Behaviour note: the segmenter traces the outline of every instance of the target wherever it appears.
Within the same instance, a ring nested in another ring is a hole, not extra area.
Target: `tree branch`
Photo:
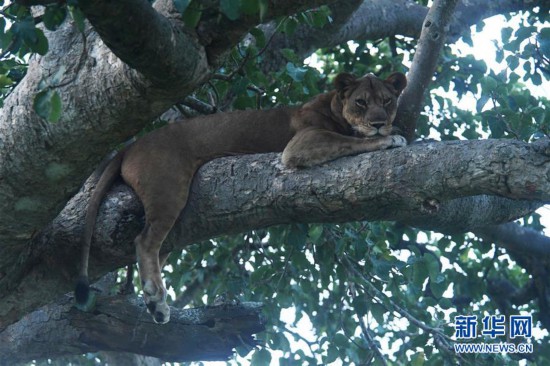
[[[416,126],[416,122],[420,114],[420,110],[423,105],[425,92],[433,77],[442,47],[444,45],[449,25],[457,0],[435,0],[424,21],[422,30],[414,56],[411,68],[408,74],[408,84],[398,100],[398,111],[394,123],[402,132],[403,136],[410,142],[415,139]]]
[[[269,2],[267,10],[263,15],[263,19],[260,19],[260,14],[255,14],[251,15],[243,14],[236,20],[231,20],[220,14],[218,1],[214,1],[207,5],[202,10],[202,16],[196,30],[198,36],[201,42],[205,47],[208,54],[208,58],[211,64],[219,64],[220,61],[231,48],[236,45],[251,28],[263,22],[268,22],[273,19],[283,16],[290,15],[310,9],[329,4],[335,4],[342,7],[348,6],[349,0],[305,0],[301,1],[289,0],[278,0]],[[354,3],[360,0],[353,0]]]
[[[338,160],[320,167],[295,171],[285,169],[280,162],[280,154],[253,155],[216,159],[201,168],[194,180],[189,202],[180,219],[163,245],[163,250],[168,251],[219,235],[235,233],[276,224],[295,222],[337,222],[363,220],[393,220],[437,230],[436,224],[441,224],[444,230],[467,231],[481,225],[507,222],[531,212],[550,198],[550,159],[532,145],[510,140],[485,140],[481,141],[461,141],[416,145],[389,151],[380,151]],[[0,306],[0,329],[31,310],[70,290],[77,270],[74,258],[78,257],[82,224],[90,187],[88,182],[82,192],[73,198],[55,221],[34,240],[28,257],[19,266],[25,270],[17,281],[18,292],[2,291],[0,295],[4,299]],[[103,204],[97,221],[90,268],[95,277],[135,261],[133,240],[143,226],[143,210],[134,193],[127,186],[119,185],[114,188]],[[462,222],[456,217],[466,214],[471,218]],[[52,274],[51,267],[60,269]]]
[[[493,297],[504,311],[509,309],[511,305],[530,298],[537,298],[539,310],[538,315],[539,319],[545,328],[550,329],[550,285],[548,281],[550,274],[550,238],[544,236],[529,228],[522,227],[514,223],[509,223],[496,226],[490,226],[477,229],[473,232],[484,240],[492,242],[497,246],[505,248],[510,257],[532,276],[531,282],[527,289],[517,290],[504,278],[493,279],[490,283],[493,293]]]
[[[147,0],[123,0],[117,1],[93,0],[81,0],[79,6],[103,41],[116,56],[122,60],[125,64],[138,71],[149,80],[160,85],[166,85],[172,88],[179,83],[199,82],[208,78],[209,68],[205,51],[196,38],[184,30],[184,24],[173,19],[169,19],[157,12]]]
[[[86,313],[73,308],[73,296],[67,296],[26,316],[18,322],[4,329],[0,334],[0,364],[12,365],[47,356],[49,358],[107,350],[119,352],[127,352],[160,358],[166,361],[205,361],[226,360],[232,356],[234,347],[245,345],[252,348],[256,343],[253,335],[264,330],[261,318],[261,303],[242,303],[238,305],[226,305],[182,310],[171,308],[171,321],[165,325],[155,324],[151,319],[142,300],[134,296],[99,297],[92,313]]]
[[[521,226],[515,223],[508,223],[499,225],[482,227],[472,231],[473,233],[484,239],[495,243],[499,246],[513,252],[521,252],[536,257],[550,257],[550,238],[543,235],[533,229]]]
[[[300,57],[305,58],[317,49],[323,47],[332,47],[350,40],[374,40],[397,35],[414,38],[418,38],[421,32],[423,22],[428,12],[428,8],[407,0],[371,0],[362,2],[358,9],[344,22],[326,26],[320,29],[302,26],[291,36],[282,33],[275,36],[272,42],[272,46],[266,52],[263,70],[267,72],[280,69],[287,62],[279,49],[290,48]],[[454,41],[464,34],[470,32],[470,27],[483,19],[499,14],[503,14],[523,10],[529,10],[542,5],[544,1],[536,1],[498,0],[494,1],[476,0],[471,0],[466,2],[462,1],[457,5],[455,15],[450,25],[448,33],[448,39]],[[344,16],[348,8],[340,6],[331,7],[334,16]],[[270,23],[261,26],[269,37],[276,27]]]

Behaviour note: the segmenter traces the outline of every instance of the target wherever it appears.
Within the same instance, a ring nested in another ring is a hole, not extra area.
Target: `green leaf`
[[[257,28],[253,28],[250,30],[250,34],[254,37],[256,41],[256,45],[258,48],[262,48],[265,46],[266,42],[265,35],[263,31],[261,29]]]
[[[47,52],[49,48],[48,41],[44,34],[42,30],[37,28],[35,31],[36,31],[36,37],[37,41],[31,45],[29,45],[32,51],[33,51],[41,55],[45,55]]]
[[[536,73],[531,76],[531,80],[534,85],[538,86],[542,85],[542,78],[540,74],[538,73]]]
[[[328,364],[333,362],[337,360],[339,357],[339,352],[337,348],[331,345],[329,345],[327,352],[327,356],[323,358],[323,360],[324,364]]]
[[[0,88],[3,88],[12,84],[14,82],[6,75],[0,75]]]
[[[54,6],[50,6],[46,7],[45,12],[43,18],[43,22],[46,28],[50,30],[55,30],[62,24],[66,17],[67,11],[66,7],[59,6],[58,4]]]
[[[422,288],[422,286],[427,278],[429,277],[429,272],[427,264],[425,258],[420,258],[413,266],[413,271],[412,280],[413,284],[417,286],[418,288]]]
[[[241,0],[221,0],[220,3],[220,11],[229,19],[233,21],[237,20],[240,16],[240,10]]]
[[[495,91],[497,89],[498,85],[497,81],[491,76],[486,76],[480,80],[480,82],[485,92],[488,93]]]
[[[317,244],[319,241],[323,232],[323,226],[321,225],[310,225],[308,236],[311,242],[315,244]]]
[[[199,6],[188,6],[186,10],[183,14],[183,20],[186,27],[191,28],[195,28],[198,24],[201,18],[202,14],[202,10],[200,10]]]
[[[506,60],[510,69],[515,70],[519,65],[519,61],[518,57],[513,55],[508,55],[510,56],[506,57]]]
[[[424,352],[420,352],[412,356],[410,365],[413,366],[423,366],[425,361]]]
[[[519,39],[517,40],[523,40],[527,38],[531,37],[532,34],[536,32],[536,30],[537,30],[535,26],[522,26],[517,28],[514,35]]]
[[[260,10],[260,3],[256,0],[241,0],[241,9],[243,13],[247,15],[251,15],[258,14]]]
[[[280,50],[281,53],[288,61],[293,62],[297,62],[298,58],[296,54],[292,49],[285,48]]]
[[[307,68],[301,67],[296,67],[293,63],[289,62],[288,64],[287,62],[286,68],[288,75],[295,81],[299,82],[303,81],[306,73],[307,72]]]
[[[298,22],[294,17],[289,17],[291,18],[287,18],[284,22],[285,22],[283,26],[283,31],[286,35],[291,36],[293,35],[299,23]]]
[[[367,314],[369,310],[370,304],[370,300],[368,303],[367,301],[367,297],[363,295],[364,296],[358,296],[353,299],[353,307],[357,315],[357,316],[361,317]]]
[[[509,41],[512,34],[513,29],[509,27],[505,27],[501,29],[501,38],[503,43],[507,43]]]
[[[372,303],[370,306],[370,311],[373,317],[379,325],[385,324],[384,315],[388,313],[386,309],[382,304],[378,303]]]
[[[264,348],[263,348],[253,353],[251,363],[254,365],[269,365],[271,362],[271,352],[270,352]]]
[[[62,106],[61,99],[58,93],[54,91],[51,97],[50,102],[51,107],[50,111],[49,118],[48,117],[49,122],[55,123],[58,122],[61,116],[62,110]]]
[[[480,114],[483,109],[483,108],[487,102],[490,98],[486,95],[481,95],[479,99],[477,100],[476,105],[476,111]]]
[[[85,17],[81,10],[78,7],[74,6],[69,6],[69,12],[71,17],[75,23],[75,24],[77,28],[81,33],[84,32],[85,26]]]
[[[28,46],[30,50],[39,54],[44,55],[48,50],[48,42],[44,34],[40,29],[36,28],[33,19],[27,19],[14,24],[12,27],[13,34],[17,36]]]
[[[332,341],[333,344],[342,349],[343,348],[348,348],[349,346],[349,341],[347,337],[344,334],[340,333],[336,333]]]
[[[269,10],[269,0],[259,0],[259,7],[260,19],[262,22],[265,18]]]
[[[443,275],[439,275],[438,277],[430,281],[430,289],[435,298],[440,299],[447,288],[447,284],[444,280],[444,276]]]
[[[550,57],[550,27],[546,27],[541,30],[537,37],[537,39],[539,43],[539,48],[543,56],[547,58],[548,60]]]
[[[174,5],[177,10],[182,14],[185,12],[191,1],[192,0],[173,0]]]
[[[429,276],[431,281],[441,282],[440,278],[439,277],[441,273],[440,265],[439,261],[437,257],[431,254],[424,254],[423,257],[425,259],[427,268],[428,268]]]
[[[491,131],[491,136],[494,138],[500,138],[504,136],[505,131],[505,127],[501,121],[495,117],[489,117],[488,120],[488,124]]]
[[[307,235],[307,226],[305,225],[298,224],[290,226],[290,230],[288,233],[287,240],[288,244],[295,248],[299,250],[303,249],[306,243]]]
[[[35,97],[33,104],[34,109],[37,114],[44,119],[48,121],[53,123],[58,122],[61,116],[62,108],[61,100],[59,94],[55,91],[51,89],[47,89],[39,92]]]
[[[49,95],[49,90],[43,90],[36,95],[33,104],[34,109],[37,114],[44,119],[48,120],[50,109],[50,105],[51,95]]]

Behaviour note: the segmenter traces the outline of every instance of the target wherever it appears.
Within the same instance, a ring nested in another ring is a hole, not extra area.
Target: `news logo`
[[[493,340],[499,337],[507,337],[511,340],[518,338],[523,338],[527,340],[532,338],[532,332],[533,324],[531,315],[512,315],[508,317],[508,323],[505,315],[489,315],[482,318],[479,325],[477,315],[461,315],[454,318],[454,337],[459,341],[471,341],[479,337],[489,338]],[[496,343],[465,343],[459,342],[454,344],[455,353],[533,353],[533,343],[502,342]],[[478,333],[478,325],[482,326]]]

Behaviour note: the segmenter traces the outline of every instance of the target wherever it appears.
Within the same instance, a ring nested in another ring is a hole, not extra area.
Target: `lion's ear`
[[[407,84],[407,80],[405,75],[403,73],[399,72],[395,72],[388,76],[388,78],[384,81],[389,84],[392,85],[396,92],[396,96],[399,96],[401,93],[405,88]]]
[[[339,73],[335,78],[333,83],[335,88],[341,97],[343,97],[343,93],[353,84],[354,84],[357,78],[353,75],[349,73]]]

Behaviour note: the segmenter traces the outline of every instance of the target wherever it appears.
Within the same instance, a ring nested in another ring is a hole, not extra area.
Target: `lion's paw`
[[[392,147],[402,147],[407,146],[407,141],[403,136],[399,135],[391,135],[392,143]]]
[[[152,316],[155,323],[160,324],[164,324],[168,322],[170,318],[170,309],[166,302],[166,291],[163,286],[158,286],[151,280],[147,280],[149,281],[145,281],[143,288],[144,298],[148,311]]]

